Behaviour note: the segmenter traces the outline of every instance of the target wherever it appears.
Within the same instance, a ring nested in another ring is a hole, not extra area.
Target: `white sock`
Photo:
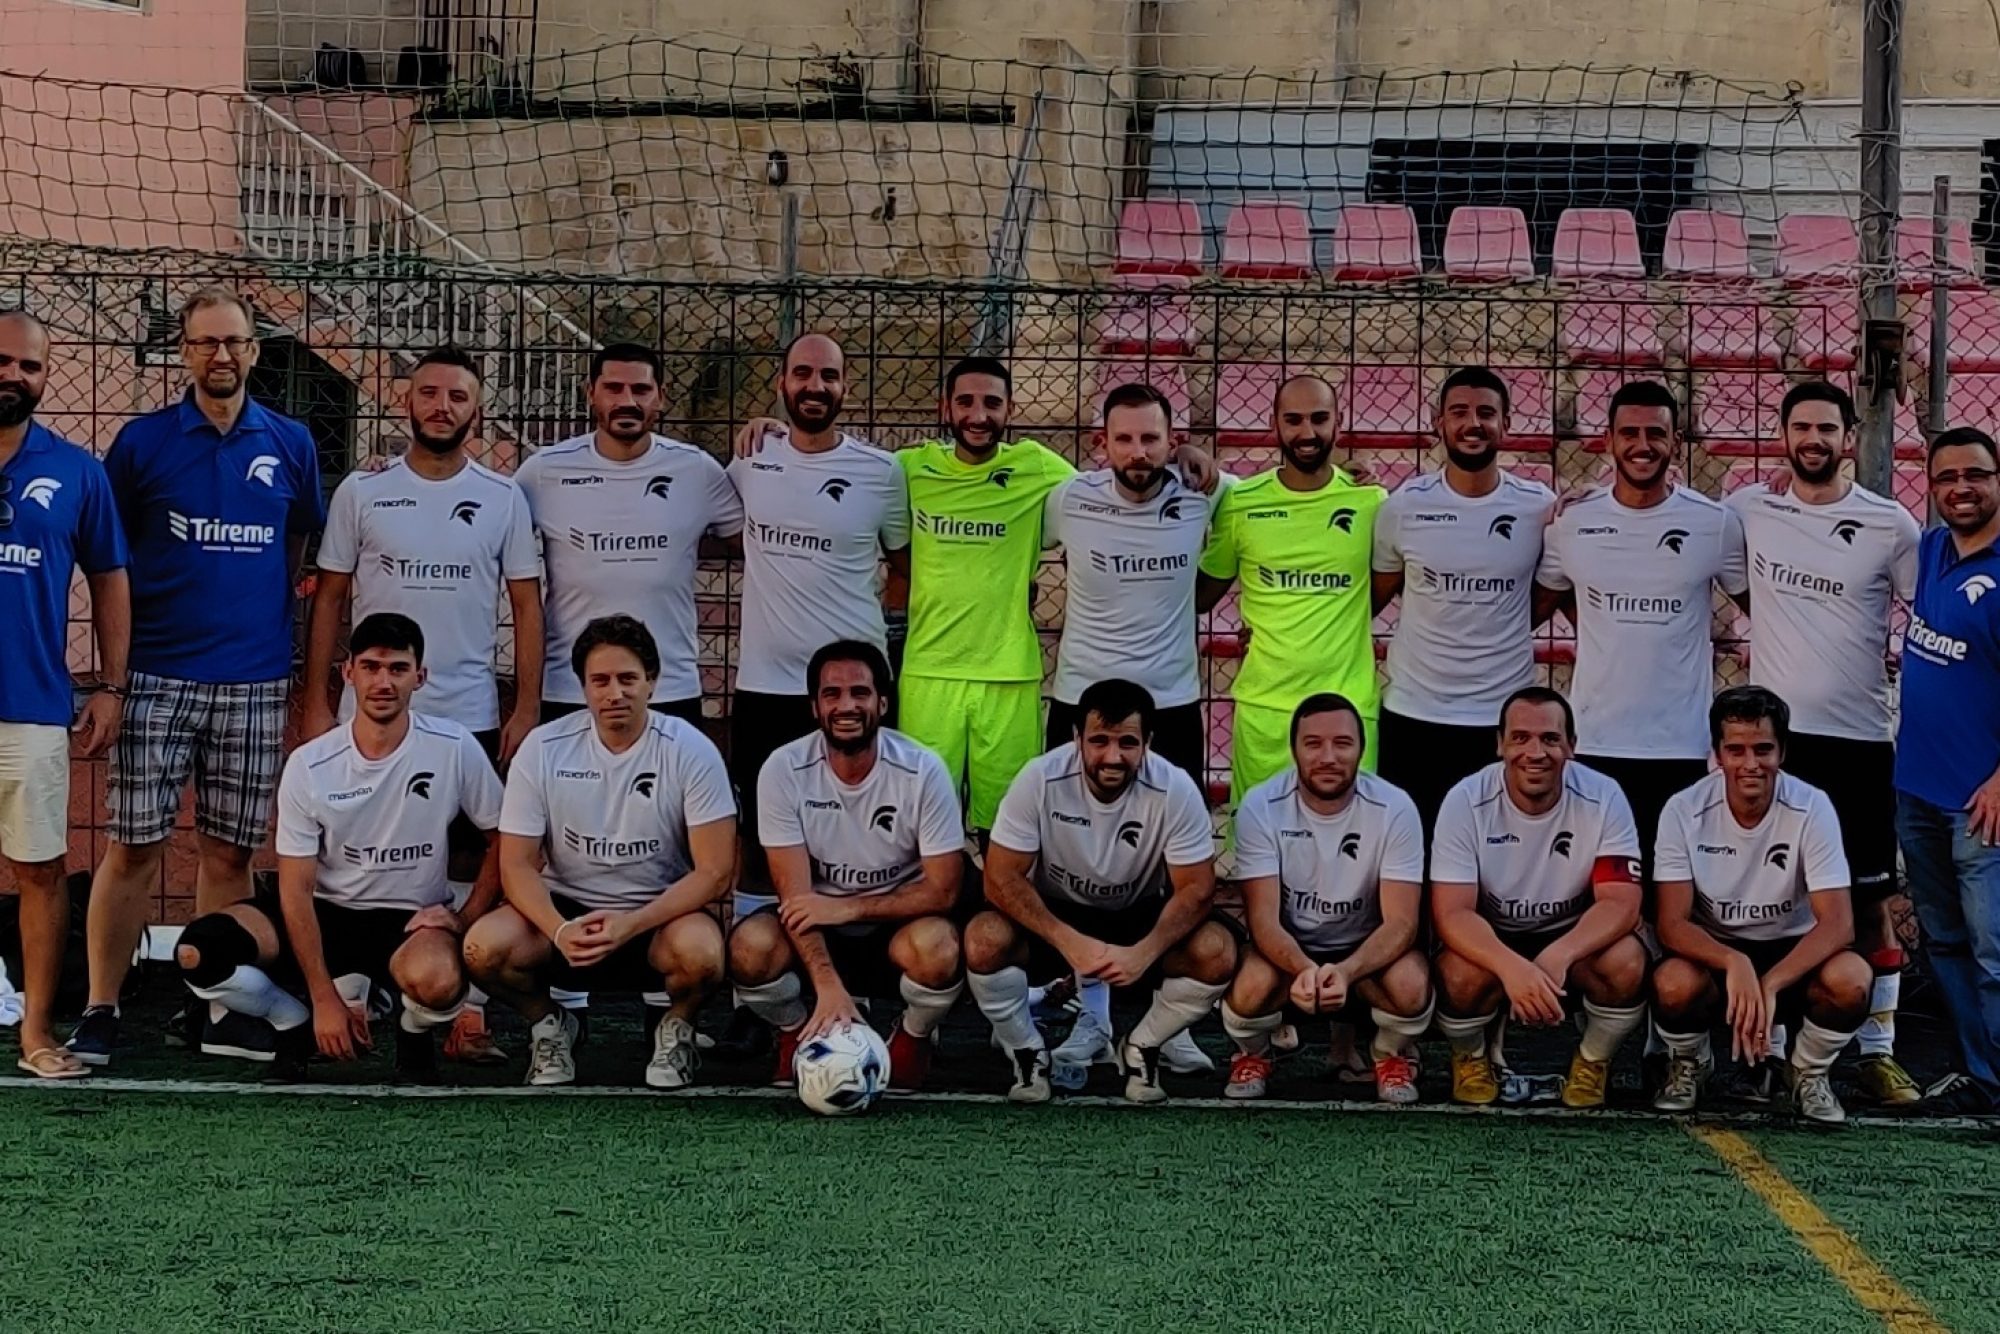
[[[1170,977],[1164,980],[1148,1009],[1129,1036],[1130,1043],[1140,1048],[1155,1048],[1191,1026],[1210,1012],[1228,989],[1228,983],[1206,984],[1184,977]]]
[[[653,990],[641,992],[642,1004],[648,1007],[663,1009],[671,1006],[671,997],[669,993],[663,990]]]
[[[1802,1022],[1801,1029],[1791,1057],[1791,1065],[1802,1074],[1825,1075],[1830,1071],[1838,1055],[1854,1037],[1854,1032],[1836,1032],[1823,1028],[1809,1019]]]
[[[1646,1007],[1643,1003],[1621,1008],[1603,1007],[1592,1002],[1586,997],[1581,1001],[1586,1020],[1577,1053],[1588,1061],[1609,1062],[1628,1035],[1641,1025],[1646,1016]]]
[[[1044,1001],[1048,988],[1041,986],[1031,986],[1029,990],[1029,1001],[1031,1008],[1039,1007]]]
[[[399,1027],[404,1031],[412,1034],[425,1032],[431,1029],[450,1025],[464,1007],[463,1002],[442,1010],[436,1010],[414,1003],[405,995],[399,1020]]]
[[[1888,971],[1876,974],[1872,983],[1870,1013],[1858,1031],[1858,1046],[1863,1056],[1886,1056],[1893,1052],[1895,1036],[1895,1013],[1899,1005],[1901,971]]]
[[[1471,1017],[1461,1017],[1439,1012],[1435,1019],[1436,1027],[1447,1039],[1454,1053],[1464,1055],[1482,1055],[1487,1053],[1488,1030],[1495,1017],[1493,1013]]]
[[[1695,1033],[1674,1033],[1657,1028],[1659,1038],[1667,1054],[1676,1059],[1697,1061],[1706,1064],[1713,1064],[1711,1034],[1706,1030]]]
[[[1285,1020],[1282,1009],[1263,1016],[1245,1016],[1238,1013],[1225,1001],[1221,1004],[1222,1025],[1225,1033],[1245,1055],[1268,1056],[1272,1045],[1272,1036]]]
[[[1373,1055],[1378,1059],[1386,1057],[1407,1056],[1417,1042],[1431,1027],[1435,1011],[1435,1004],[1432,1000],[1419,1015],[1403,1016],[1371,1006],[1371,1014],[1376,1030],[1371,1046]]]
[[[1087,978],[1082,981],[1078,994],[1083,1013],[1093,1018],[1107,1034],[1112,1030],[1111,1017],[1111,1005],[1112,993],[1110,985],[1097,978]]]
[[[1786,1025],[1774,1022],[1769,1028],[1769,1058],[1783,1061],[1787,1057],[1788,1041],[1788,1030]]]
[[[905,1030],[915,1037],[927,1037],[941,1023],[964,990],[963,981],[959,982],[946,989],[931,989],[915,983],[906,975],[899,980],[899,989],[906,1006],[901,1021]]]
[[[549,993],[552,1000],[563,1008],[573,1010],[588,1009],[591,995],[586,991],[574,991],[551,987]]]
[[[367,1012],[371,1003],[372,981],[366,974],[350,973],[334,979],[336,988],[342,999],[350,1008]]]
[[[558,1005],[540,1020],[534,1023],[531,1028],[531,1036],[538,1038],[561,1038],[565,1031],[564,1019],[565,1009]]]
[[[468,986],[462,1009],[469,1010],[483,1015],[489,999],[488,994],[475,985]]]
[[[1025,971],[1014,966],[985,974],[973,972],[967,974],[967,982],[979,1009],[992,1026],[995,1035],[1009,1052],[1029,1048],[1039,1049],[1045,1047],[1045,1041],[1033,1022],[1028,1000],[1028,983]]]
[[[802,998],[802,985],[796,973],[788,972],[770,982],[756,986],[735,988],[736,1001],[776,1029],[787,1031],[803,1025],[809,1015]]]
[[[468,900],[474,887],[473,881],[448,880],[447,884],[450,895],[450,901],[454,911],[460,910]]]
[[[1648,1057],[1654,1056],[1664,1052],[1672,1052],[1671,1044],[1656,1022],[1646,1026],[1642,1055]]]
[[[1509,1012],[1502,1010],[1488,1032],[1488,1053],[1494,1064],[1502,1069],[1510,1069],[1506,1051],[1506,1042],[1509,1030]]]
[[[303,1002],[282,989],[260,968],[250,965],[241,965],[225,978],[210,987],[189,987],[196,996],[222,1006],[234,1013],[267,1020],[275,1030],[287,1031],[310,1021],[311,1011]]]

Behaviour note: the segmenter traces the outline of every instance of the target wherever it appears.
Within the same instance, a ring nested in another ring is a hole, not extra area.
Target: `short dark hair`
[[[1664,408],[1669,414],[1670,422],[1675,430],[1679,429],[1679,404],[1669,388],[1660,381],[1647,379],[1625,381],[1613,394],[1607,412],[1606,425],[1608,430],[1616,425],[1618,411],[1625,407]]]
[[[474,358],[465,350],[454,345],[446,344],[431,349],[419,357],[412,369],[412,374],[428,366],[443,366],[466,371],[483,384],[484,375]]]
[[[624,363],[645,364],[651,371],[657,383],[664,383],[664,363],[658,351],[642,344],[627,341],[608,344],[594,353],[590,362],[589,380],[594,383],[601,375],[609,363]]]
[[[595,648],[606,646],[626,648],[638,657],[645,675],[652,679],[660,675],[661,661],[656,640],[646,625],[635,617],[624,614],[614,614],[596,618],[587,623],[574,644],[571,655],[572,671],[581,682],[584,678],[587,658]]]
[[[192,315],[203,309],[225,306],[235,307],[242,315],[254,340],[257,336],[257,313],[249,299],[234,289],[219,283],[201,287],[188,297],[178,312],[178,326],[180,337],[186,339]]]
[[[1498,734],[1504,738],[1508,714],[1517,703],[1537,706],[1558,705],[1564,718],[1565,736],[1573,743],[1576,736],[1574,712],[1570,703],[1561,692],[1550,687],[1538,685],[1530,685],[1516,690],[1506,698],[1499,713],[1497,727]]]
[[[1169,431],[1174,425],[1174,409],[1165,394],[1148,382],[1128,382],[1116,386],[1105,395],[1101,419],[1108,425],[1113,408],[1159,407]]]
[[[1145,688],[1128,680],[1113,678],[1094,682],[1082,691],[1077,701],[1075,729],[1079,735],[1086,728],[1089,715],[1094,713],[1107,724],[1118,723],[1137,715],[1142,738],[1150,742],[1153,735],[1156,707],[1152,696]]]
[[[1844,388],[1824,380],[1809,380],[1793,385],[1782,398],[1780,413],[1781,429],[1788,428],[1790,418],[1795,408],[1804,403],[1817,402],[1832,404],[1838,408],[1844,430],[1852,430],[1859,420],[1852,397]]]
[[[1463,366],[1452,371],[1440,387],[1437,403],[1441,411],[1450,392],[1457,388],[1469,388],[1491,391],[1499,397],[1502,415],[1511,415],[1511,395],[1505,380],[1493,370],[1483,366]]]
[[[1013,380],[1010,370],[1002,361],[989,356],[975,355],[962,358],[949,368],[944,379],[944,394],[947,399],[952,396],[958,380],[967,375],[978,375],[989,376],[1000,380],[1008,396],[1012,394]]]
[[[1742,685],[1725,689],[1714,696],[1709,713],[1709,729],[1712,748],[1719,748],[1726,723],[1733,722],[1753,724],[1768,718],[1781,751],[1789,747],[1791,711],[1787,703],[1773,691],[1760,685]]]
[[[352,628],[349,638],[349,656],[353,658],[368,650],[379,649],[411,652],[420,666],[425,655],[425,639],[420,626],[410,617],[396,612],[377,612],[366,616]]]
[[[1289,742],[1295,747],[1303,722],[1312,717],[1329,713],[1347,713],[1354,717],[1361,734],[1364,753],[1366,745],[1366,725],[1357,707],[1347,696],[1332,692],[1321,692],[1306,697],[1294,710],[1290,723]]]
[[[806,680],[809,697],[816,697],[820,688],[823,671],[828,664],[836,662],[858,662],[868,667],[877,693],[887,700],[893,694],[893,676],[885,654],[879,647],[869,642],[857,640],[838,640],[823,646],[812,654],[807,667]]]
[[[1986,432],[1974,426],[1958,426],[1940,433],[1931,443],[1928,456],[1933,459],[1941,449],[1957,446],[1983,447],[2000,465],[2000,447],[1996,447],[1995,439]]]

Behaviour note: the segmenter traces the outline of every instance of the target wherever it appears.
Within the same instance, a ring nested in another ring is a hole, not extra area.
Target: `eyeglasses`
[[[1964,483],[1972,485],[1982,485],[1993,482],[2000,473],[1993,469],[1981,468],[1971,468],[1960,470],[1948,470],[1934,474],[1930,479],[1930,484],[1934,487],[1949,487]]]
[[[255,344],[255,339],[240,337],[217,338],[212,337],[183,339],[183,345],[187,350],[203,357],[213,357],[218,350],[225,349],[234,357],[241,357]]]
[[[13,481],[12,475],[0,474],[0,529],[11,527],[15,516],[14,506],[7,498],[11,492]]]

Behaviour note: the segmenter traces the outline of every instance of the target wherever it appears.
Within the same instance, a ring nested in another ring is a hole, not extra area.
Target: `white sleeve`
[[[1070,483],[1066,482],[1050,490],[1044,502],[1043,529],[1043,548],[1048,549],[1065,545],[1061,522],[1063,499]]]
[[[1388,804],[1380,875],[1381,879],[1408,882],[1420,885],[1424,882],[1425,866],[1422,821],[1414,803],[1406,794],[1395,793]]]
[[[998,808],[990,836],[991,841],[1011,850],[1026,854],[1038,853],[1041,849],[1039,795],[1044,783],[1039,766],[1032,764],[1023,769],[1009,786]]]
[[[1817,789],[1809,802],[1803,827],[1805,846],[1799,853],[1807,891],[1812,893],[1852,887],[1852,877],[1837,816],[1827,795]]]
[[[1686,827],[1684,803],[1677,797],[1669,800],[1663,810],[1658,825],[1653,866],[1655,883],[1693,880],[1693,868]]]
[[[879,535],[882,548],[890,552],[906,549],[910,544],[912,523],[907,481],[902,468],[891,459],[887,471],[884,515]]]
[[[531,733],[514,757],[505,784],[498,830],[504,834],[542,840],[548,832],[549,817],[541,770],[545,752],[539,738]]]
[[[1566,590],[1573,587],[1573,582],[1564,565],[1562,547],[1563,543],[1564,519],[1559,515],[1544,530],[1543,548],[1535,578],[1537,583],[1554,590]]]
[[[964,849],[965,829],[956,789],[941,760],[927,751],[921,770],[920,807],[918,825],[919,853],[923,857],[942,856]]]
[[[1397,516],[1396,496],[1394,493],[1378,512],[1374,524],[1372,542],[1372,570],[1377,573],[1398,573],[1405,568],[1405,560],[1397,539],[1400,526]]]
[[[1610,783],[1611,793],[1605,808],[1597,853],[1599,858],[1610,857],[1642,858],[1641,844],[1629,800],[1615,783]]]
[[[1472,802],[1465,784],[1461,783],[1449,791],[1442,803],[1435,823],[1430,863],[1430,877],[1433,884],[1467,884],[1476,886],[1479,882],[1478,837],[1474,819]]]
[[[531,579],[540,576],[540,553],[532,516],[526,494],[519,486],[510,488],[511,502],[507,528],[501,554],[503,577],[509,580]]]
[[[722,467],[704,455],[702,461],[706,465],[703,469],[710,496],[710,510],[707,531],[719,537],[727,538],[739,535],[744,528],[744,510],[740,495]]]
[[[1252,791],[1238,805],[1234,819],[1235,873],[1238,881],[1276,876],[1280,873],[1280,859],[1278,849],[1267,814],[1269,804]]]
[[[1724,506],[1720,537],[1721,549],[1717,581],[1725,592],[1735,597],[1748,591],[1748,568],[1745,531],[1741,516],[1735,509]]]
[[[480,831],[493,831],[499,823],[503,798],[503,791],[500,781],[475,737],[470,732],[463,732],[458,739],[460,778],[459,809]]]
[[[676,740],[677,766],[679,770],[682,813],[685,825],[689,829],[737,816],[737,807],[726,767],[716,747],[700,730],[689,727]]]
[[[1210,814],[1200,791],[1186,773],[1174,766],[1172,779],[1167,790],[1169,823],[1165,847],[1165,860],[1169,866],[1190,866],[1213,860],[1215,853],[1213,830]]]
[[[343,480],[336,489],[330,505],[327,523],[321,537],[314,563],[321,571],[353,575],[359,563],[359,505],[356,492],[356,481],[361,474],[356,473]]]
[[[295,751],[286,764],[279,784],[277,796],[277,816],[274,844],[275,854],[285,857],[316,857],[320,854],[323,827],[313,808],[311,793],[310,769],[301,752]]]
[[[1911,513],[1899,507],[1895,519],[1895,540],[1892,569],[1892,580],[1895,595],[1906,603],[1914,600],[1918,570],[1918,553],[1922,532]]]
[[[758,838],[760,845],[767,848],[804,846],[806,840],[799,812],[790,756],[782,748],[769,755],[761,768],[757,782]]]

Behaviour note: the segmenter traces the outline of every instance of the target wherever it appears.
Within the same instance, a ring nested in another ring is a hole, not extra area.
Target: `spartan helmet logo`
[[[669,498],[671,485],[673,480],[672,475],[655,475],[648,480],[645,487],[645,494],[656,498],[665,499]]]
[[[24,500],[39,504],[45,511],[51,509],[53,497],[62,486],[58,480],[46,477],[38,477],[29,481],[25,486],[22,493]]]
[[[415,797],[427,800],[431,797],[431,785],[436,775],[433,771],[422,771],[410,776],[405,785],[406,797]]]
[[[1183,507],[1186,497],[1176,495],[1168,498],[1162,502],[1159,513],[1159,520],[1163,523],[1177,521],[1183,517]]]
[[[1116,832],[1116,840],[1131,848],[1137,849],[1143,828],[1142,822],[1134,821],[1126,821],[1121,823]]]
[[[651,798],[654,794],[658,774],[652,770],[638,774],[634,777],[630,785],[631,792],[643,798]]]
[[[1959,591],[1965,595],[1969,604],[1976,604],[1985,595],[1993,591],[1997,582],[1990,576],[1983,574],[1976,574],[1968,579],[1959,586]]]
[[[989,480],[998,487],[1005,489],[1008,485],[1014,472],[1013,468],[1002,468],[994,471],[990,476]]]
[[[1511,514],[1503,514],[1493,519],[1489,526],[1489,535],[1495,535],[1504,540],[1512,540],[1514,526],[1518,520],[1518,516]]]
[[[1843,519],[1834,524],[1830,534],[1851,546],[1854,542],[1856,535],[1866,526],[1859,521],[1851,519]]]
[[[852,484],[849,480],[841,477],[832,477],[824,481],[819,489],[819,493],[830,497],[838,503]]]
[[[246,480],[254,480],[268,487],[275,486],[275,474],[280,462],[276,455],[257,455],[249,464],[246,474]]]
[[[888,834],[893,834],[897,807],[893,805],[882,805],[875,808],[870,816],[870,824],[872,828]]]
[[[1657,544],[1657,548],[1669,549],[1677,555],[1682,553],[1684,543],[1690,534],[1687,530],[1675,528],[1662,534]]]
[[[1344,507],[1335,511],[1330,515],[1327,527],[1332,528],[1337,528],[1344,533],[1351,533],[1356,513],[1353,509]]]
[[[1552,853],[1566,858],[1570,857],[1573,841],[1573,832],[1568,830],[1562,830],[1555,835],[1552,845]]]
[[[476,515],[482,507],[478,501],[464,500],[455,505],[450,515],[451,519],[459,521],[465,524],[469,527],[473,525]]]
[[[1772,846],[1767,853],[1765,860],[1766,864],[1774,866],[1782,870],[1787,869],[1790,852],[1790,843],[1781,842]]]
[[[1358,860],[1360,841],[1360,836],[1358,832],[1349,832],[1343,836],[1339,845],[1339,854],[1353,860]]]

